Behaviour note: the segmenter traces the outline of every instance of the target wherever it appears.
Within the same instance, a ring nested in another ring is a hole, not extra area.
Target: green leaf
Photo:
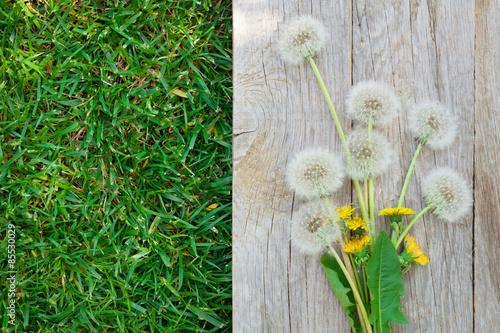
[[[335,294],[345,311],[352,329],[355,332],[361,332],[360,324],[356,316],[357,310],[353,293],[348,281],[335,258],[326,253],[322,256],[321,260],[325,273]]]
[[[408,324],[409,322],[404,316],[400,309],[402,305],[399,297],[405,295],[399,260],[396,250],[389,237],[384,231],[381,231],[373,249],[373,253],[368,263],[367,269],[368,279],[367,283],[372,296],[371,305],[372,312],[369,319],[372,324],[376,323],[377,333],[390,332],[389,321],[401,324]]]

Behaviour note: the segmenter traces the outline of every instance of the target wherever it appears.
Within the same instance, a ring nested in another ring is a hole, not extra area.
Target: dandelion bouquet
[[[378,211],[378,215],[384,216],[390,220],[390,236],[382,230],[376,235],[375,216],[374,179],[386,171],[393,158],[391,145],[379,129],[397,118],[401,108],[401,103],[391,87],[376,81],[361,82],[354,86],[347,97],[345,114],[356,123],[357,127],[346,136],[342,128],[336,111],[313,59],[322,48],[326,40],[325,30],[320,21],[310,17],[299,17],[289,24],[282,33],[279,46],[282,59],[292,66],[306,61],[311,65],[327,102],[343,146],[343,153],[334,153],[325,148],[311,148],[298,153],[289,166],[286,177],[288,185],[303,202],[298,211],[293,217],[291,236],[293,246],[306,255],[313,255],[329,250],[320,260],[332,288],[344,310],[354,332],[390,332],[389,322],[404,324],[408,323],[401,309],[400,296],[404,295],[402,275],[408,272],[412,265],[427,265],[429,260],[409,232],[414,224],[427,212],[431,212],[447,222],[457,222],[468,212],[472,203],[472,193],[469,184],[455,171],[447,167],[438,168],[429,173],[423,183],[422,194],[427,205],[419,212],[403,206],[406,190],[421,149],[439,150],[449,146],[456,137],[456,120],[451,112],[438,102],[429,101],[420,104],[410,110],[409,126],[418,144],[403,184],[397,207],[386,207]],[[347,176],[351,179],[357,194],[358,205],[340,207],[330,200],[330,195],[342,186]],[[340,251],[336,250],[332,244],[337,244]]]

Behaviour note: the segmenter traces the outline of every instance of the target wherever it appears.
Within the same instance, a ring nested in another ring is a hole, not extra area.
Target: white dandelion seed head
[[[323,47],[326,39],[326,31],[322,22],[309,16],[302,16],[294,19],[285,27],[280,36],[279,43],[279,51],[284,61],[291,65],[297,65],[304,61],[308,56],[316,56]]]
[[[430,148],[436,150],[445,148],[453,142],[457,133],[457,120],[455,116],[438,102],[425,102],[418,105],[411,110],[409,117],[409,127],[418,140]]]
[[[433,212],[440,218],[449,222],[455,222],[465,215],[469,210],[472,205],[473,201],[472,191],[470,186],[466,180],[457,172],[450,168],[439,168],[430,172],[428,176],[424,179],[423,186],[423,193],[427,204],[433,207]]]
[[[287,182],[291,190],[295,191],[297,197],[304,199],[312,199],[332,194],[342,186],[345,175],[345,169],[343,161],[343,157],[339,154],[335,154],[324,148],[309,148],[298,153],[293,160],[288,168],[286,176]]]
[[[293,216],[292,221],[291,235],[292,245],[304,254],[313,255],[318,254],[341,237],[341,231],[335,215],[330,214],[325,202],[320,199],[316,199],[305,204],[300,207],[298,212]],[[333,207],[335,212],[337,207]]]
[[[346,100],[346,113],[355,120],[367,125],[371,121],[374,126],[379,126],[387,124],[393,119],[398,116],[401,106],[400,101],[393,88],[384,83],[372,81],[362,81],[353,86]]]
[[[347,139],[349,150],[351,154],[352,163],[349,167],[349,173],[352,179],[359,180],[364,180],[375,177],[386,171],[392,159],[393,154],[389,144],[384,135],[376,131],[372,131],[371,140],[369,140],[367,128],[359,128],[350,133]]]

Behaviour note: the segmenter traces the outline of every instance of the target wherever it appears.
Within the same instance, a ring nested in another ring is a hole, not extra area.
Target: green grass
[[[18,278],[16,311],[18,332],[223,332],[231,330],[231,103],[231,9],[229,0],[171,1],[160,0],[104,1],[45,0],[36,2],[0,1],[0,216],[1,222],[0,259],[2,316],[7,305],[7,229],[10,222],[16,225],[16,269]],[[5,317],[0,325],[9,332],[15,331]]]

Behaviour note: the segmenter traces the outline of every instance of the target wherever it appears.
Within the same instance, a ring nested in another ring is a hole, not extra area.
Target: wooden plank
[[[422,208],[421,181],[429,170],[437,166],[452,166],[472,181],[473,170],[474,120],[474,57],[475,5],[473,1],[355,1],[352,9],[350,1],[318,1],[314,7],[301,1],[239,0],[233,2],[234,102],[233,260],[233,323],[235,332],[348,332],[349,328],[345,316],[330,289],[318,261],[307,259],[289,247],[289,222],[298,203],[286,188],[284,181],[284,171],[293,154],[306,146],[325,145],[338,152],[342,149],[322,95],[311,70],[307,65],[297,67],[285,66],[278,55],[276,45],[282,23],[299,14],[309,14],[324,20],[331,36],[326,49],[318,58],[318,67],[326,73],[325,80],[346,130],[351,123],[342,114],[344,99],[352,83],[365,79],[383,80],[395,86],[400,93],[405,107],[427,99],[439,99],[456,113],[461,121],[458,139],[450,148],[439,152],[424,150],[420,156],[416,172],[407,192],[406,205],[418,211]],[[394,332],[469,332],[473,330],[473,283],[472,279],[473,217],[470,212],[459,225],[447,225],[429,214],[417,224],[413,233],[432,261],[429,266],[413,268],[405,277],[407,296],[402,299],[410,325],[395,327]],[[388,174],[376,180],[377,208],[395,206],[407,168],[416,147],[407,128],[406,107],[400,121],[384,130],[397,146],[396,159]],[[347,184],[334,198],[342,205],[351,202],[351,189]],[[498,290],[498,282],[490,276],[490,284]],[[379,220],[386,231],[387,225],[383,219]]]
[[[294,1],[240,1],[233,2],[234,68],[234,138],[233,227],[233,321],[234,332],[329,332],[334,326],[340,333],[349,331],[348,322],[325,277],[318,258],[306,258],[290,247],[290,219],[298,204],[284,182],[284,172],[291,157],[299,150],[307,146],[322,145],[337,151],[341,148],[328,109],[312,71],[307,64],[297,67],[285,66],[277,51],[277,43],[282,23],[298,15],[307,13],[323,20],[331,37],[324,52],[318,57],[318,66],[325,74],[325,82],[336,105],[342,107],[344,97],[350,85],[351,13],[350,1],[318,1],[313,8],[310,2]],[[335,198],[345,205],[350,201],[350,189],[347,184]]]
[[[500,173],[499,169],[500,161],[500,101],[498,93],[500,89],[500,38],[500,3],[496,1],[477,1],[476,23],[476,49],[475,124],[475,218],[474,278],[475,332],[486,332],[497,330],[500,325],[500,258],[496,253],[500,247],[499,237],[500,233]]]
[[[384,130],[396,145],[396,159],[387,174],[377,180],[377,208],[394,207],[397,203],[404,178],[417,144],[407,127],[407,109],[416,103],[428,100],[439,100],[453,110],[460,120],[459,137],[451,147],[440,152],[423,149],[405,199],[405,205],[419,211],[424,207],[421,192],[421,182],[430,169],[440,166],[450,166],[458,170],[472,182],[473,121],[474,81],[474,1],[406,1],[356,1],[353,10],[353,83],[366,79],[381,80],[394,85],[402,98],[404,110],[399,122]],[[472,255],[472,215],[470,212],[460,225],[445,224],[430,213],[413,228],[412,234],[432,261],[427,267],[414,267],[404,277],[406,295],[402,300],[410,325],[393,325],[393,332],[472,332],[473,310]]]

